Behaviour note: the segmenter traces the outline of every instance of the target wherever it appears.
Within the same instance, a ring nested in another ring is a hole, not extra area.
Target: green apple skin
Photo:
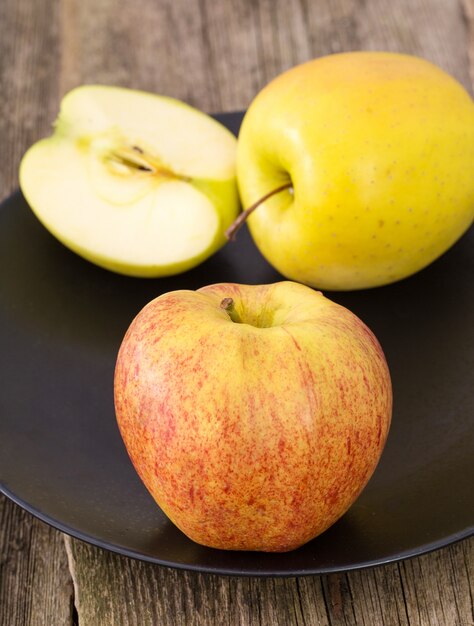
[[[371,331],[354,314],[307,287],[290,281],[267,285],[216,284],[194,291],[185,290],[166,293],[149,303],[133,321],[124,338],[118,354],[115,375],[115,406],[118,425],[133,465],[157,504],[186,535],[200,544],[220,549],[280,552],[295,549],[323,532],[347,511],[367,483],[377,464],[388,434],[392,408],[392,391],[388,367],[382,349]],[[231,312],[221,307],[230,298],[234,302]]]
[[[37,142],[26,153],[21,162],[19,175],[22,192],[39,220],[59,241],[84,258],[106,269],[131,276],[158,277],[181,273],[201,263],[226,243],[224,232],[239,212],[240,204],[235,177],[236,139],[226,128],[208,116],[178,100],[135,90],[108,86],[86,85],[74,89],[64,97],[53,135]],[[190,224],[184,236],[179,224],[169,231],[150,225],[149,213],[170,211],[165,201],[155,201],[156,193],[173,187],[177,189],[171,193],[182,197],[182,222],[186,224],[186,211],[192,201],[197,201],[200,207],[194,218],[203,245],[193,241],[193,228]],[[104,165],[108,151],[127,149],[133,144],[146,147],[154,158],[167,164],[182,180],[130,168],[114,169]],[[160,255],[160,248],[163,244],[174,245],[178,251]],[[183,237],[192,243],[188,254]],[[152,209],[142,206],[147,201]]]
[[[426,61],[412,56],[378,52],[354,52],[323,57],[298,66],[277,77],[258,94],[245,116],[239,137],[237,160],[237,176],[243,207],[250,206],[270,191],[289,181],[294,188],[275,195],[257,208],[249,217],[248,224],[256,245],[271,264],[286,277],[323,289],[342,290],[367,288],[391,283],[419,271],[445,252],[472,225],[474,210],[474,104],[462,86],[440,69]]]

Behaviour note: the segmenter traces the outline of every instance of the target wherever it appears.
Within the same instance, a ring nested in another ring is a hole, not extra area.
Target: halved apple
[[[20,186],[33,211],[48,230],[70,249],[102,267],[129,275],[154,277],[174,274],[193,267],[207,258],[226,242],[224,232],[240,210],[235,177],[236,138],[222,125],[207,115],[175,99],[123,88],[104,86],[82,86],[68,93],[63,100],[53,136],[34,144],[24,156],[20,168]]]

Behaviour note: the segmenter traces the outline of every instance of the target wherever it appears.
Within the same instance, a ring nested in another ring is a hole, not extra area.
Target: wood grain
[[[32,3],[28,0],[3,0],[0,4],[0,91],[2,95],[0,107],[0,136],[3,144],[0,153],[0,197],[5,198],[18,184],[18,165],[23,152],[39,137],[48,134],[57,110],[60,48],[58,23],[59,5],[42,0]],[[61,534],[38,521],[2,496],[0,496],[0,624],[7,626],[43,625],[48,624],[61,626],[72,623],[73,601],[73,587]]]
[[[276,75],[294,65],[319,55],[356,49],[382,49],[422,55],[449,71],[466,86],[470,85],[467,56],[468,52],[466,19],[459,3],[442,0],[408,0],[365,2],[358,0],[294,0],[231,1],[143,0],[138,11],[134,4],[111,0],[94,1],[60,0],[61,64],[60,94],[79,84],[86,83],[115,84],[159,92],[179,98],[210,112],[245,108],[260,89]]]
[[[462,10],[466,21],[468,42],[467,43],[468,48],[467,52],[468,56],[469,72],[470,81],[471,85],[474,85],[474,0],[462,0]]]
[[[47,625],[64,626],[72,624],[73,604],[73,587],[62,536],[60,533],[40,522],[0,495],[0,624],[7,626],[42,626]]]
[[[226,577],[174,570],[128,559],[66,537],[71,569],[74,573],[78,591],[76,602],[81,626],[106,626],[113,624],[128,626],[169,625],[182,624],[188,626],[211,625],[228,626],[305,625],[365,625],[467,626],[473,623],[472,584],[474,560],[474,538],[428,555],[396,564],[344,574],[281,579],[277,578],[261,579]],[[100,594],[96,588],[98,580],[101,584]]]
[[[262,86],[285,69],[318,55],[356,49],[380,49],[419,54],[439,64],[472,90],[474,55],[474,0],[222,0],[142,0],[139,4],[117,0],[2,0],[0,7],[0,85],[2,92],[0,123],[0,195],[5,198],[17,185],[18,164],[25,149],[35,140],[48,134],[62,95],[72,87],[85,83],[115,84],[154,91],[180,98],[208,112],[245,108]],[[254,625],[417,625],[468,626],[474,624],[474,540],[468,540],[426,556],[396,564],[348,574],[296,579],[255,579],[219,577],[171,570],[119,557],[66,537],[66,551],[60,535],[3,498],[0,502],[0,625],[17,626],[29,624],[132,625]],[[74,597],[78,615],[72,611]]]
[[[58,37],[58,5],[42,0],[33,4],[27,0],[3,0],[0,4],[1,53],[0,58],[0,87],[2,95],[0,114],[0,135],[2,142],[2,149],[0,153],[0,193],[2,198],[8,195],[18,184],[18,167],[22,154],[37,138],[49,134],[52,122],[56,116],[58,97],[59,58],[60,52]]]

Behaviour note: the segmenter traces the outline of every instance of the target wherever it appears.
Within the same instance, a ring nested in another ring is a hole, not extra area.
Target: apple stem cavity
[[[263,196],[253,204],[238,215],[237,217],[231,225],[225,232],[226,238],[231,241],[235,240],[237,232],[242,226],[252,212],[260,206],[261,204],[274,195],[286,189],[292,189],[293,185],[292,182],[288,182],[272,190]]]
[[[220,308],[226,311],[233,322],[238,323],[243,323],[235,308],[235,305],[233,299],[229,297],[227,297],[222,300],[220,304]]]

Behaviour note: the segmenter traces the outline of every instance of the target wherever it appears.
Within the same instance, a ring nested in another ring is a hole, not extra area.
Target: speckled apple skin
[[[164,294],[148,304],[131,323],[119,351],[115,375],[115,405],[118,424],[132,462],[148,490],[167,516],[189,537],[200,544],[221,549],[273,551],[287,551],[299,547],[324,531],[345,513],[363,489],[377,465],[388,434],[392,408],[392,391],[388,367],[382,349],[371,331],[354,314],[307,287],[290,281],[272,285],[252,286],[232,284],[214,284],[197,291],[177,291]],[[223,299],[231,297],[237,311],[247,323],[235,323],[220,305]]]
[[[278,193],[258,207],[249,217],[248,225],[255,243],[268,261],[285,277],[323,289],[353,290],[387,284],[411,275],[427,266],[452,246],[474,221],[474,102],[465,89],[451,77],[428,61],[408,55],[368,51],[326,55],[295,67],[277,77],[259,93],[250,106],[240,129],[237,153],[237,171],[240,194],[244,207],[249,207],[273,189],[291,181],[294,189]]]

